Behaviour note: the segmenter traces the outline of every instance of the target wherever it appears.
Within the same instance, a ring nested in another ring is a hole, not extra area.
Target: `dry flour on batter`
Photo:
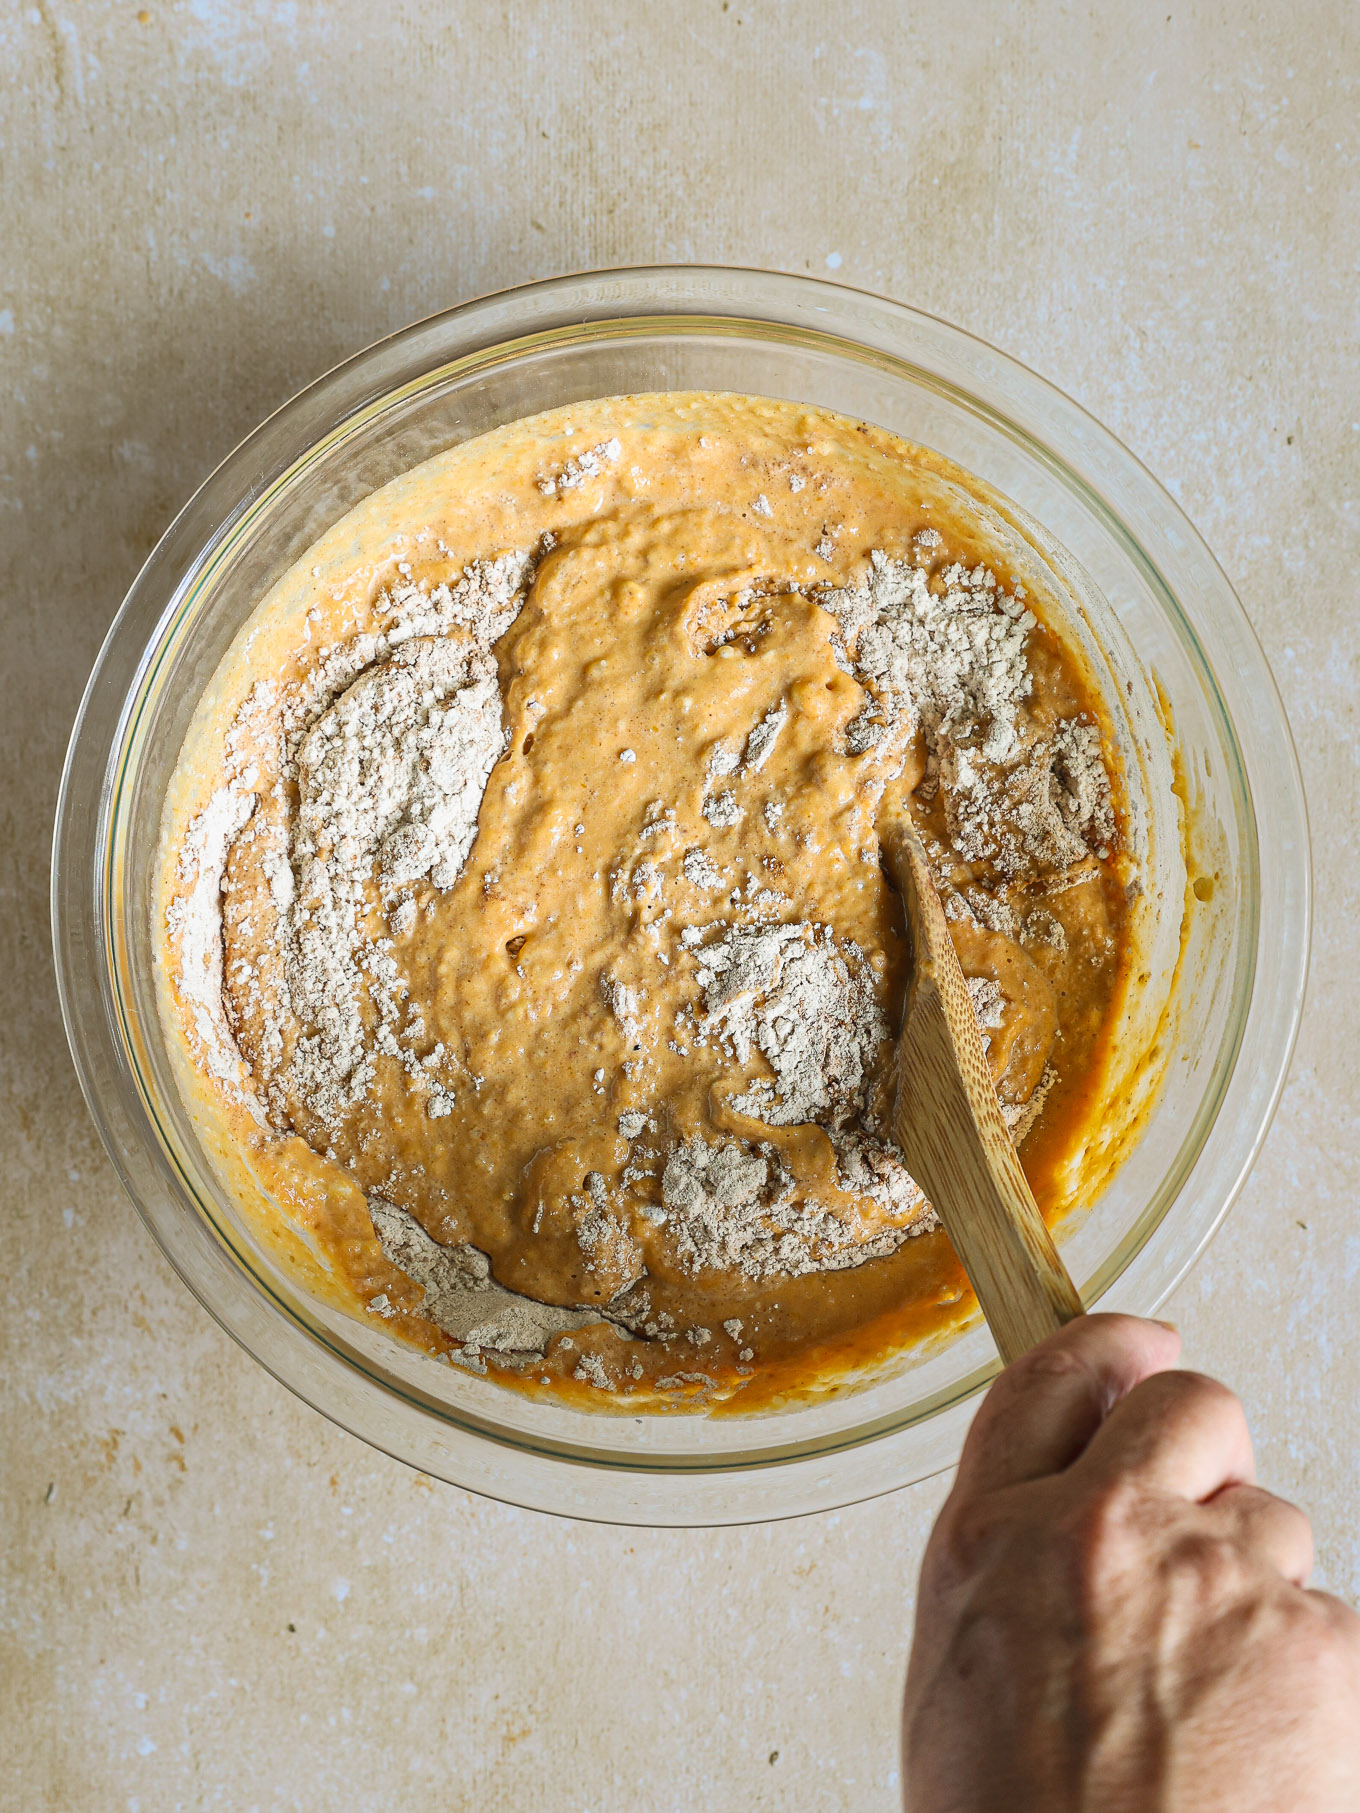
[[[1107,857],[1115,836],[1111,790],[1097,726],[1078,718],[1059,721],[1050,738],[1018,725],[1020,708],[1034,688],[1025,645],[1036,622],[1017,583],[1008,593],[988,567],[951,564],[933,578],[922,564],[940,543],[935,530],[917,536],[917,560],[897,560],[875,550],[863,583],[821,593],[819,600],[838,620],[851,669],[873,695],[873,704],[848,728],[847,747],[852,754],[923,733],[928,760],[923,799],[943,788],[950,844],[964,862],[991,865],[1004,881],[1038,870],[1064,870],[1092,856]]]
[[[425,1093],[432,1118],[447,1112],[451,1101],[439,1051],[419,1056],[397,985],[391,937],[372,933],[369,913],[376,907],[397,936],[413,922],[415,885],[454,886],[470,853],[487,779],[505,747],[500,690],[490,647],[514,623],[532,577],[535,555],[516,552],[469,565],[456,582],[428,587],[401,582],[380,594],[374,613],[385,626],[319,652],[313,669],[280,700],[252,691],[228,736],[229,780],[192,824],[181,854],[181,874],[193,883],[170,928],[181,936],[181,971],[193,992],[206,1059],[216,1074],[243,1073],[236,1036],[252,1027],[256,1085],[279,1125],[290,1126],[294,1106],[333,1129],[368,1093],[377,1053],[396,1058]],[[257,965],[239,961],[222,976],[222,903],[232,842],[257,846],[277,923]],[[276,779],[267,802],[257,792],[262,737],[272,708]],[[295,789],[295,809],[281,809]]]

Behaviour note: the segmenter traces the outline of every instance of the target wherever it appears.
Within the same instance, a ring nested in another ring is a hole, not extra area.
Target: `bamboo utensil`
[[[918,834],[905,810],[879,830],[888,868],[904,899],[914,964],[899,1042],[893,1133],[911,1173],[934,1206],[975,1291],[1005,1365],[1082,1312],[1082,1304],[1037,1207],[1004,1122],[970,998]]]

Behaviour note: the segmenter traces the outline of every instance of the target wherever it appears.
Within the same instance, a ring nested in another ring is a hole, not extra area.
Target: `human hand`
[[[1311,1528],[1301,1511],[1255,1486],[1252,1448],[1241,1404],[1223,1385],[1174,1367],[1180,1340],[1165,1324],[1096,1314],[1075,1321],[1003,1372],[970,1429],[953,1490],[939,1516],[924,1558],[903,1717],[904,1775],[908,1813],[1291,1813],[1331,1813],[1360,1808],[1360,1620],[1343,1603],[1303,1587],[1312,1564]]]

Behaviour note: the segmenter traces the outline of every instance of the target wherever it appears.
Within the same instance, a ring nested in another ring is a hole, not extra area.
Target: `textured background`
[[[1352,876],[1358,851],[1356,650],[1360,12],[1340,0],[1142,6],[730,0],[196,4],[10,3],[0,8],[0,1048],[0,1344],[0,1805],[26,1813],[149,1813],[194,1808],[395,1810],[892,1809],[897,1803],[894,1727],[917,1564],[940,1482],[835,1516],[729,1533],[631,1533],[566,1524],[480,1502],[370,1453],[285,1394],[207,1321],[156,1254],[102,1158],[72,1078],[51,982],[44,878],[59,762],[85,675],[127,583],[185,495],[260,417],[341,356],[421,314],[529,278],[614,263],[697,259],[828,273],[942,314],[1035,365],[1111,425],[1175,493],[1215,547],[1267,646],[1298,736],[1316,839],[1318,927],[1309,1011],[1282,1111],[1251,1185],[1174,1305],[1192,1363],[1227,1377],[1247,1398],[1266,1480],[1315,1514],[1324,1581],[1360,1598],[1360,1363],[1352,1330],[1360,1247]]]

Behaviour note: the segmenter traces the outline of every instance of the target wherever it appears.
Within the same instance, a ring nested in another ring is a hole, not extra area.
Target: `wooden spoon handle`
[[[896,826],[883,844],[905,898],[913,945],[913,971],[900,1044],[894,1132],[910,1171],[932,1202],[967,1273],[1006,1365],[1083,1311],[1081,1301],[1037,1207],[1002,1116],[972,1004],[915,827]]]

